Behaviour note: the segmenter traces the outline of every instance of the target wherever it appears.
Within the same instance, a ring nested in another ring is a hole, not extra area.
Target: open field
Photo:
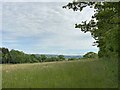
[[[118,86],[117,79],[118,81],[117,68],[117,63],[103,60],[80,60],[76,61],[69,61],[51,62],[40,63],[28,64],[19,64],[11,65],[7,64],[6,66],[5,63],[2,67],[3,73],[3,77],[2,84],[3,88],[114,88]]]

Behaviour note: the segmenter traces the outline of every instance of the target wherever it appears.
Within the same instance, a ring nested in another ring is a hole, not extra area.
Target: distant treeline
[[[24,52],[16,50],[13,50],[13,49],[9,51],[8,48],[0,48],[0,56],[2,57],[1,62],[2,63],[14,63],[12,64],[21,63],[28,63],[43,62],[47,62],[56,61],[60,61],[65,60],[64,56],[62,55],[57,56],[59,57],[51,57],[49,58],[44,55],[40,55],[38,58],[35,54],[25,54]]]
[[[9,63],[15,64],[20,63],[34,63],[45,62],[60,61],[66,60],[64,56],[65,55],[60,55],[52,57],[48,57],[45,55],[44,54],[37,56],[34,54],[25,54],[24,52],[16,50],[13,49],[9,51],[9,49],[7,48],[0,48],[0,63],[4,63],[2,64]],[[95,58],[97,54],[92,52],[90,52],[86,54],[82,57],[85,58]],[[68,58],[70,59],[66,59],[69,60],[78,60],[78,58]]]

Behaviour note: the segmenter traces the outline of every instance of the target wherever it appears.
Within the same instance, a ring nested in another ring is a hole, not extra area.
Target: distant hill
[[[82,58],[84,56],[80,55],[65,55],[63,56],[67,59],[72,58]],[[43,54],[46,55],[48,57],[56,57],[60,55],[50,54]],[[36,57],[38,57],[42,54],[36,54],[35,53]]]

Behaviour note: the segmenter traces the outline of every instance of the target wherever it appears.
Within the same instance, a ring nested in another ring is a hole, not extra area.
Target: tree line
[[[31,54],[26,54],[22,51],[15,50],[13,49],[9,51],[9,50],[10,49],[6,48],[2,47],[4,48],[0,48],[0,63],[6,64],[9,63],[10,64],[11,62],[11,64],[26,63],[32,63],[47,62],[59,61],[68,60],[68,61],[75,60],[80,60],[80,58],[68,58],[68,59],[63,56],[65,55],[60,55],[56,56],[48,57],[47,56],[43,54],[39,55]],[[84,59],[89,58],[96,58],[97,56],[97,54],[93,52],[90,52],[86,53],[84,56],[83,54],[83,58],[86,58]]]
[[[60,55],[56,57],[48,57],[45,55],[36,56],[35,54],[25,54],[24,52],[16,50],[13,49],[9,51],[8,48],[0,48],[0,58],[1,56],[0,62],[3,63],[11,63],[15,64],[20,63],[31,63],[44,62],[59,61],[65,60],[64,56],[62,55]]]

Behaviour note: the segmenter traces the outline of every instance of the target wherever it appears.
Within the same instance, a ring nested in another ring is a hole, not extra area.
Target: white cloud
[[[2,3],[0,1],[0,46],[2,46],[2,18],[1,20],[2,16]]]
[[[3,44],[5,45],[9,47],[14,48],[24,49],[27,51],[23,45],[22,47],[23,44],[29,47],[30,49],[31,45],[36,51],[37,54],[38,53],[36,49],[41,48],[41,51],[43,51],[47,49],[52,53],[55,48],[58,47],[60,47],[54,52],[59,53],[60,53],[62,49],[64,49],[63,53],[66,52],[66,53],[68,52],[64,50],[74,50],[81,49],[79,50],[86,49],[90,49],[97,50],[97,48],[92,46],[92,44],[94,40],[90,35],[90,33],[87,33],[85,34],[78,29],[75,29],[74,26],[75,23],[79,23],[84,20],[90,20],[90,18],[93,14],[94,13],[93,9],[88,8],[88,7],[81,12],[74,12],[71,10],[67,10],[62,8],[63,5],[65,5],[65,3],[39,3],[35,3],[27,2],[23,3],[23,2],[20,3],[16,2],[13,3],[4,3],[3,6]],[[28,51],[32,53],[32,49]],[[6,45],[9,43],[11,45]]]
[[[1,0],[4,2],[71,2],[73,0]]]

